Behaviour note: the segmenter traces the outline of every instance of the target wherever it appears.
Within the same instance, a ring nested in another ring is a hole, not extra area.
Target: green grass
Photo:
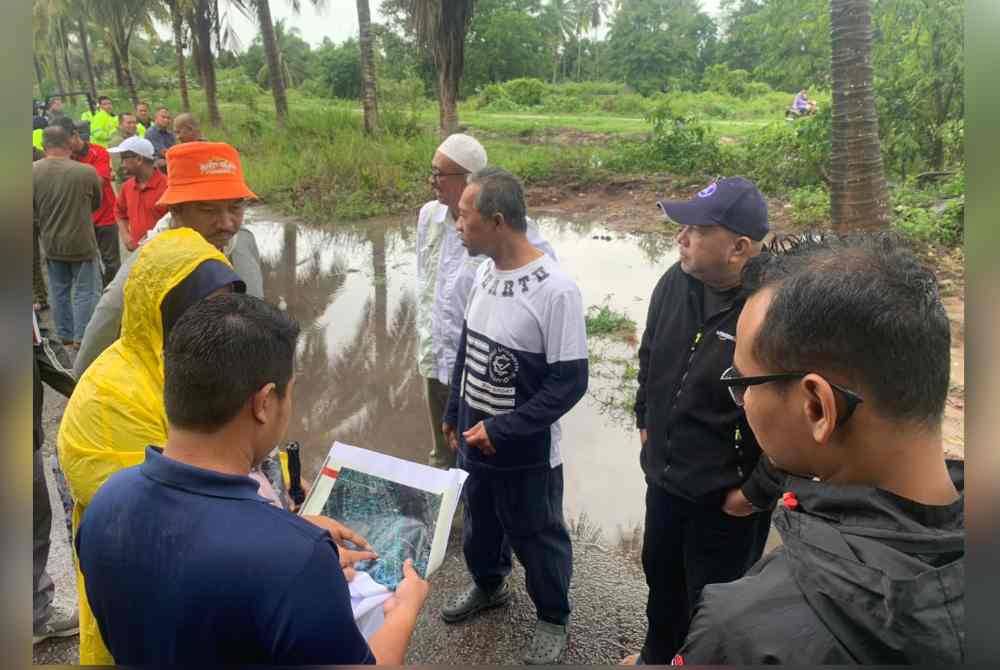
[[[601,305],[592,305],[588,307],[585,319],[587,335],[598,337],[602,336],[629,342],[634,342],[636,338],[636,322],[623,313],[617,312],[611,308],[609,301]]]

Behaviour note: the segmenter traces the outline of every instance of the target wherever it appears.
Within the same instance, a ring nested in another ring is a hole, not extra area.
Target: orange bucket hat
[[[230,144],[214,142],[190,142],[173,145],[165,154],[168,172],[167,177],[168,185],[166,190],[157,202],[157,206],[167,206],[196,201],[227,200],[245,198],[258,198],[246,185],[238,152]]]

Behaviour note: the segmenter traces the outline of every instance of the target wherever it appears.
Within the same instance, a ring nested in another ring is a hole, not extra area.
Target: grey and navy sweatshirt
[[[491,259],[481,264],[468,303],[451,386],[451,394],[444,420],[459,431],[459,447],[469,467],[488,471],[506,471],[558,466],[562,462],[559,450],[560,432],[559,419],[583,397],[589,381],[585,323],[580,290],[551,257],[545,255],[513,271],[498,271]],[[497,454],[486,456],[478,449],[467,447],[461,433],[482,421]]]

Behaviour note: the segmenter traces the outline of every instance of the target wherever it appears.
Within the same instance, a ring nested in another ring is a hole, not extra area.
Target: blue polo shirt
[[[258,483],[248,477],[223,474],[187,465],[163,456],[158,449],[147,447],[145,463],[116,473],[100,489],[86,511],[75,542],[88,598],[105,642],[118,664],[334,664],[370,664],[376,661],[353,619],[348,587],[340,567],[337,549],[326,531],[273,505],[257,494]]]

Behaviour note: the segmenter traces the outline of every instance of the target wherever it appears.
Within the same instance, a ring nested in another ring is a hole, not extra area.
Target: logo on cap
[[[717,183],[713,183],[697,193],[698,198],[704,198],[708,197],[712,195],[716,192],[717,188]]]
[[[213,174],[233,174],[237,172],[236,166],[231,162],[224,158],[215,158],[200,164],[200,171],[202,175]]]

